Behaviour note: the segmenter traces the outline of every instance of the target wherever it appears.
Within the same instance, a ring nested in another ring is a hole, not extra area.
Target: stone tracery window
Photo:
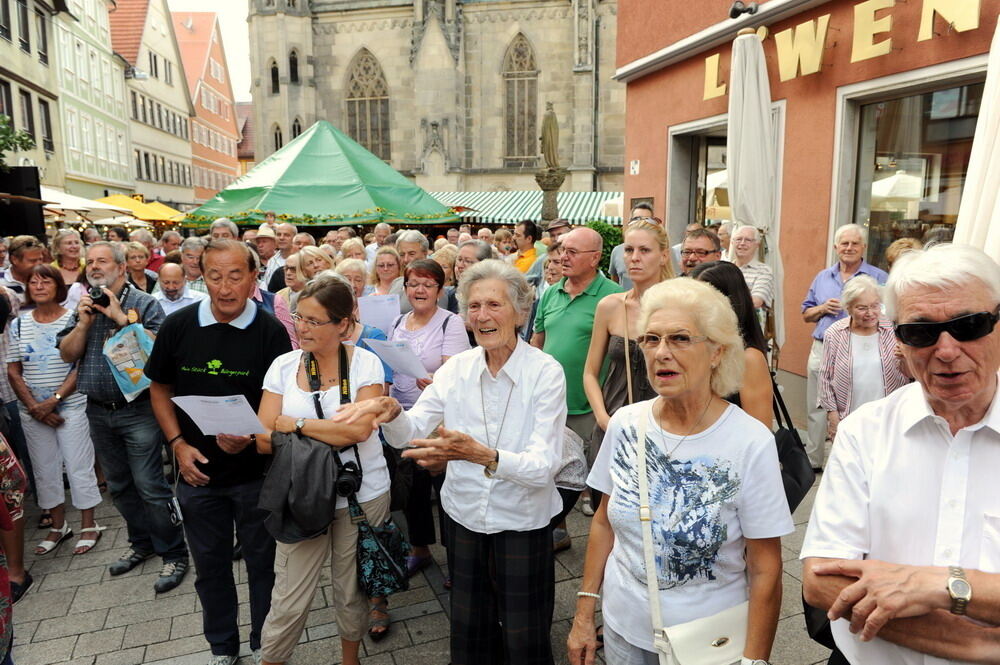
[[[302,132],[302,128],[300,120],[297,116],[294,121],[292,126],[291,135],[293,139],[299,136]]]
[[[352,138],[381,159],[389,161],[391,156],[390,139],[389,95],[386,81],[382,68],[373,54],[366,49],[362,49],[355,57],[349,69],[346,98],[347,108],[347,131]]]
[[[298,62],[298,53],[294,50],[289,53],[289,82],[297,84],[301,81],[299,79]]]
[[[270,90],[271,94],[278,94],[280,90],[279,77],[279,70],[276,62],[272,61],[270,65]]]
[[[533,50],[525,36],[519,33],[508,47],[504,58],[503,67],[505,138],[504,166],[535,166],[539,151],[537,141],[537,92],[538,70]]]
[[[280,125],[275,124],[273,131],[274,149],[275,151],[280,150],[283,146],[283,136],[282,131]]]

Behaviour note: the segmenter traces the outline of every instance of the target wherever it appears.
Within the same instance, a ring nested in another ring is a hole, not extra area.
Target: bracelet
[[[184,438],[183,434],[178,434],[167,442],[168,447],[178,440]]]
[[[600,595],[596,593],[587,592],[583,591],[578,591],[576,595],[579,597],[588,597],[598,599],[600,599]]]

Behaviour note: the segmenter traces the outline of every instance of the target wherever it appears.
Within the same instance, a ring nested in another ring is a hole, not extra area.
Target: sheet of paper
[[[391,367],[393,371],[416,378],[429,378],[429,375],[419,358],[412,349],[407,341],[387,341],[368,338],[364,341],[375,351],[377,355]]]
[[[172,401],[186,413],[206,436],[221,434],[240,436],[262,433],[265,429],[244,395],[221,396],[204,396],[190,395],[173,397]]]
[[[394,321],[400,316],[400,302],[398,294],[370,295],[358,299],[360,318],[361,322],[379,329],[388,334]]]

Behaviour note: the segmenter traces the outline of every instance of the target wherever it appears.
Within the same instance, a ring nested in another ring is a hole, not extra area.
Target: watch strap
[[[956,566],[949,566],[948,592],[951,599],[950,613],[958,615],[965,615],[967,612],[967,607],[971,597],[971,588],[963,568]],[[956,595],[952,589],[952,580],[963,580],[970,589],[970,593],[963,596]]]

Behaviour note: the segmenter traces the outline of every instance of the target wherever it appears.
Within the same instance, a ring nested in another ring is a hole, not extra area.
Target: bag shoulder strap
[[[627,394],[628,404],[632,404],[634,400],[633,393],[631,364],[630,351],[630,335],[628,311],[627,292],[623,298],[625,325],[624,345],[625,357]]]
[[[770,371],[770,376],[772,384],[774,413],[779,428],[794,429],[792,420],[780,392],[780,388],[776,381],[774,373]]]
[[[449,322],[452,317],[450,314],[449,315],[445,317],[442,323],[441,329],[443,334],[445,333]]]
[[[405,315],[399,315],[395,320],[391,328],[390,333],[395,331],[398,327],[403,319]]]
[[[658,587],[652,531],[652,515],[649,503],[649,494],[646,461],[646,437],[648,417],[646,412],[643,408],[639,416],[636,449],[640,507],[639,514],[641,525],[648,597],[651,615],[654,638],[661,632],[663,627],[660,604],[658,597]]]

